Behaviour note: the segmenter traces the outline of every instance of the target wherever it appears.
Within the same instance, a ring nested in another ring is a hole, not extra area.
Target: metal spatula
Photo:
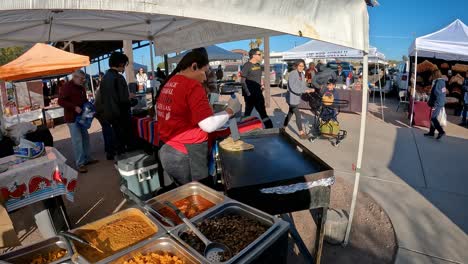
[[[233,141],[236,141],[240,139],[240,136],[237,123],[237,120],[236,115],[229,120],[229,126],[231,134],[231,136],[233,139]],[[234,100],[236,97],[236,96],[234,93],[230,95]]]
[[[212,263],[220,263],[223,261],[223,257],[230,258],[232,254],[231,250],[225,245],[221,243],[211,241],[202,234],[189,220],[175,205],[167,201],[166,200],[165,204],[172,209],[195,234],[196,236],[200,238],[205,245],[204,256]]]

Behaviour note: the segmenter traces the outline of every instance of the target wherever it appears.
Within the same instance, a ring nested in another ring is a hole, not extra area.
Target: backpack
[[[334,95],[332,91],[326,90],[322,96],[322,102],[324,106],[329,106],[333,105],[334,101]]]
[[[322,137],[328,138],[332,138],[337,137],[340,131],[340,129],[339,122],[338,122],[335,120],[330,120],[328,121],[322,121],[320,124],[320,130]]]

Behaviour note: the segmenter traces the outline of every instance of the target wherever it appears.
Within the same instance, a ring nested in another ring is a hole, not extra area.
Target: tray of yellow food
[[[71,259],[73,252],[70,245],[66,239],[60,236],[57,236],[22,248],[11,252],[9,252],[0,256],[0,260],[10,263],[15,264],[53,264],[64,263]]]
[[[200,264],[201,262],[178,243],[169,237],[160,237],[139,248],[129,252],[127,252],[110,262],[112,264]]]
[[[79,243],[73,242],[73,247],[75,254],[73,258],[75,263],[107,263],[115,257],[115,254],[143,243],[156,236],[162,235],[166,232],[156,224],[156,219],[137,208],[130,208],[81,227],[73,230],[71,232],[93,244],[97,249]]]

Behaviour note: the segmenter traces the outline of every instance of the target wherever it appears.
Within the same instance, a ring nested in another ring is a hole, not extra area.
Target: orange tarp
[[[63,74],[67,74],[90,64],[89,58],[88,56],[78,55],[61,50],[46,44],[38,43],[15,60],[8,63],[0,67],[0,80],[11,81],[15,81],[42,77]]]

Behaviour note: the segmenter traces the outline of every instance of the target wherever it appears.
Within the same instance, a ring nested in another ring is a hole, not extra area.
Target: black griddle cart
[[[218,164],[222,182],[227,196],[273,215],[280,215],[286,220],[291,220],[289,214],[296,211],[310,210],[317,225],[317,236],[315,247],[315,263],[320,263],[324,234],[324,226],[326,219],[326,214],[330,201],[331,186],[334,182],[334,172],[332,168],[282,129],[270,129],[250,132],[242,135],[241,140],[254,146],[253,150],[241,152],[231,152],[219,148],[219,159]],[[292,228],[291,233],[306,257],[311,258],[296,229]]]

